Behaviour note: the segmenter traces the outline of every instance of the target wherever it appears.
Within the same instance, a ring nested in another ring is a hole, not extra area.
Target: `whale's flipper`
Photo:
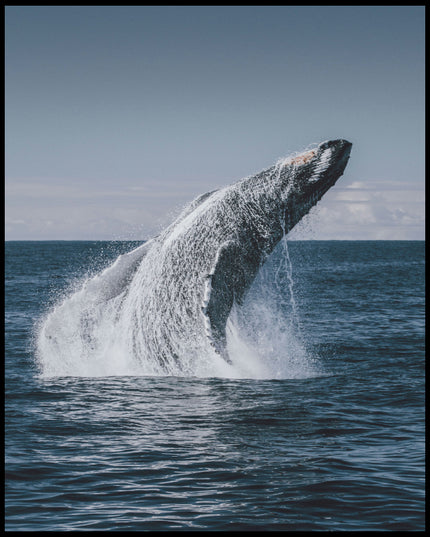
[[[244,288],[244,280],[246,276],[243,263],[243,252],[241,246],[234,241],[228,241],[221,246],[217,252],[214,265],[211,271],[207,276],[206,290],[203,308],[207,321],[206,323],[207,333],[216,350],[229,362],[226,349],[226,323],[234,302],[240,303],[242,295],[237,290]]]

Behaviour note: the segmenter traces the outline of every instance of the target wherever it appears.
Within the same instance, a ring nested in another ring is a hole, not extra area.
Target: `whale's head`
[[[348,161],[352,143],[339,138],[338,140],[322,142],[315,148],[279,161],[276,166],[277,171],[275,175],[278,186],[278,193],[286,215],[287,231],[293,227],[318,201],[336,182],[343,173]]]

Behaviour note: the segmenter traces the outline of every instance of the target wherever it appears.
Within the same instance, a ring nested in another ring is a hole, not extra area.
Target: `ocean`
[[[91,342],[63,338],[61,352],[48,356],[39,348],[39,336],[49,313],[123,253],[139,246],[139,242],[67,241],[9,241],[5,243],[5,529],[9,531],[118,530],[152,531],[167,530],[423,530],[425,526],[425,350],[424,241],[282,241],[260,272],[243,305],[236,312],[229,338],[238,365],[234,374],[206,375],[199,370],[173,375],[149,374],[143,359],[130,369],[112,343],[92,365]],[[118,334],[112,329],[106,340],[114,343]]]

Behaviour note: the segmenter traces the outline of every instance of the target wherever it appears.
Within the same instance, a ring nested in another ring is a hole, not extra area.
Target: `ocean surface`
[[[60,355],[48,357],[55,368],[46,368],[47,358],[38,348],[38,336],[48,314],[92,276],[141,243],[61,241],[5,242],[5,529],[11,531],[130,530],[423,530],[425,517],[424,408],[425,396],[424,241],[284,241],[275,251],[259,275],[237,317],[233,345],[240,361],[250,363],[246,374],[215,376],[156,376],[127,370],[113,351],[105,353],[104,364],[82,375],[82,355],[74,350],[76,341],[64,339],[63,349],[70,352],[67,368]]]

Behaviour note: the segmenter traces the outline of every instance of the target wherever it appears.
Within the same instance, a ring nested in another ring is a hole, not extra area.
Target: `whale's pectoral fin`
[[[228,361],[226,349],[226,323],[232,307],[235,300],[239,299],[244,282],[243,265],[241,261],[242,255],[241,247],[233,241],[229,241],[221,246],[217,254],[214,268],[208,276],[208,301],[205,309],[205,313],[210,325],[210,336],[215,349]]]

